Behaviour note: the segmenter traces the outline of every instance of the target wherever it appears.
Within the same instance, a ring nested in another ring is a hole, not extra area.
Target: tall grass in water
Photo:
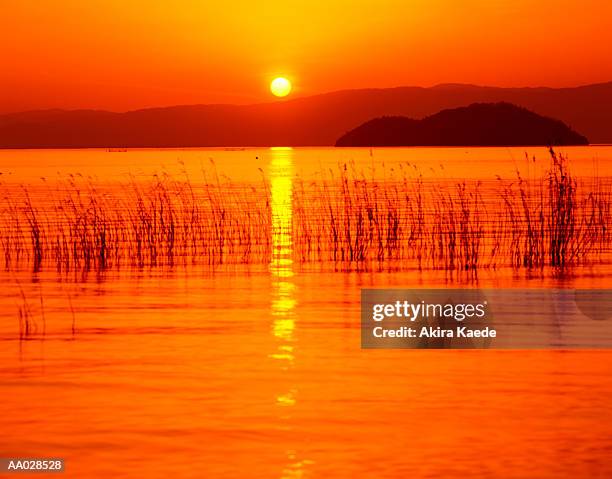
[[[390,172],[381,179],[370,179],[346,165],[314,182],[298,181],[294,197],[295,207],[294,242],[301,261],[331,263],[339,270],[379,268],[387,270],[408,268],[458,270],[474,273],[479,269],[508,266],[532,268],[549,266],[559,268],[592,261],[601,254],[609,253],[612,191],[610,179],[579,180],[571,174],[567,160],[551,150],[550,166],[543,176],[525,179],[517,170],[516,178],[469,182],[440,178],[425,180],[416,168],[410,167]]]
[[[474,270],[480,267],[480,257],[485,229],[483,202],[479,183],[470,184],[466,182],[454,184],[442,179],[432,183],[427,183],[414,167],[391,172],[390,176],[381,180],[368,179],[343,165],[337,178],[332,172],[328,178],[307,184],[303,181],[298,181],[295,195],[294,238],[296,248],[303,262],[316,261],[331,262],[339,269],[365,269],[373,266],[386,269],[403,269],[407,267]]]
[[[526,178],[517,171],[515,178],[484,181],[459,181],[442,177],[426,180],[416,166],[407,164],[369,177],[349,164],[311,179],[293,179],[293,258],[302,265],[316,264],[344,271],[355,269],[439,269],[474,273],[480,269],[510,266],[516,268],[564,267],[593,261],[610,252],[610,236],[612,185],[609,178],[578,179],[572,175],[566,159],[551,151],[550,165],[545,174]],[[257,184],[238,184],[219,176],[213,166],[195,181],[184,172],[178,176],[163,174],[147,180],[132,178],[120,184],[105,184],[75,175],[56,182],[25,188],[3,185],[0,208],[0,246],[6,269],[55,267],[58,271],[100,271],[127,266],[148,267],[196,263],[213,267],[223,264],[265,264],[271,261],[272,235],[271,190],[267,180]]]
[[[50,264],[59,271],[90,270],[100,271],[121,266],[148,267],[193,262],[208,264],[265,262],[270,250],[270,209],[265,192],[250,185],[234,184],[215,176],[196,185],[186,176],[178,178],[165,174],[147,181],[133,179],[120,185],[104,185],[76,175],[54,184],[20,189],[4,185],[4,203],[0,209],[0,243],[6,268],[18,268],[28,263],[35,271]]]
[[[610,233],[612,189],[610,183],[605,184],[602,178],[584,179],[580,181],[571,174],[567,160],[550,149],[551,161],[550,167],[543,177],[526,181],[517,170],[517,182],[500,184],[500,189],[504,204],[503,216],[509,221],[497,234],[506,236],[508,254],[514,267],[539,267],[550,266],[560,268],[579,263],[587,262],[596,256],[609,251],[611,237]]]

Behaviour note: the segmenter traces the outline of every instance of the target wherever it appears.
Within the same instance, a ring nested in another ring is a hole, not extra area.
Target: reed
[[[180,263],[196,262],[210,265],[259,262],[270,254],[270,212],[264,192],[249,185],[237,185],[220,179],[195,185],[187,178],[177,178],[164,174],[145,182],[131,178],[129,182],[119,185],[104,185],[87,178],[71,176],[52,187],[15,189],[5,185],[4,203],[0,209],[0,235],[5,267],[9,269],[28,265],[36,271],[51,264],[59,271],[102,271],[109,268],[170,266]]]
[[[29,339],[38,333],[38,324],[24,290],[20,283],[16,279],[16,283],[19,289],[19,299],[20,301],[17,306],[18,316],[18,323],[19,339],[22,340]],[[41,312],[43,320],[43,324],[45,324],[42,295],[41,297]],[[45,329],[43,326],[43,337],[45,333]]]
[[[572,175],[567,159],[552,151],[547,173],[538,177],[523,177],[518,170],[514,178],[474,182],[441,178],[425,179],[417,167],[407,164],[369,176],[350,163],[320,174],[311,180],[298,177],[293,180],[292,253],[296,262],[304,267],[317,266],[342,271],[377,269],[381,270],[436,269],[473,273],[484,268],[563,268],[597,261],[610,253],[610,235],[612,184],[609,178],[578,179]],[[213,162],[196,181],[184,170],[177,176],[164,173],[145,180],[133,177],[117,185],[75,175],[39,186],[17,187],[4,183],[0,208],[0,245],[6,269],[30,268],[36,271],[50,267],[60,271],[102,271],[124,267],[147,268],[197,264],[212,268],[224,265],[266,265],[272,260],[273,235],[270,182],[264,177],[260,184],[235,183],[219,175]],[[22,308],[23,322],[27,325],[27,310]]]
[[[426,181],[416,168],[405,168],[385,174],[382,179],[369,179],[346,164],[307,186],[300,179],[294,196],[295,210],[294,236],[300,260],[305,263],[316,262],[333,264],[335,269],[342,271],[376,268],[386,270],[415,268],[475,272],[479,269],[500,267],[529,268],[552,267],[558,269],[593,262],[610,252],[610,210],[612,185],[609,178],[576,179],[571,173],[567,159],[550,150],[550,164],[544,176],[525,179],[518,170],[514,179],[468,182],[437,178]]]
[[[600,178],[584,179],[580,182],[572,175],[566,158],[560,156],[551,149],[551,164],[544,177],[526,181],[517,170],[517,181],[499,186],[504,204],[503,214],[508,221],[506,226],[497,233],[505,236],[506,248],[513,266],[534,268],[548,266],[563,268],[575,264],[586,263],[609,251],[610,243],[610,207],[612,195],[609,180],[607,184]]]

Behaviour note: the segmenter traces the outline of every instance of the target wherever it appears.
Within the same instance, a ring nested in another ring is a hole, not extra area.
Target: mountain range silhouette
[[[480,103],[506,102],[521,106],[541,115],[558,119],[587,137],[593,143],[612,143],[612,82],[569,88],[500,88],[469,85],[447,84],[429,88],[409,87],[341,91],[289,100],[250,105],[203,105],[151,108],[121,113],[96,110],[53,110],[0,114],[0,148],[153,147],[275,146],[331,146],[343,134],[369,120],[383,116],[405,116],[418,119],[445,109]]]

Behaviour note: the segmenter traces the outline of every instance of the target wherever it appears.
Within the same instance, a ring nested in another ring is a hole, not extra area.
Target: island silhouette
[[[544,117],[526,109],[506,102],[497,103],[475,103],[468,106],[444,110],[419,120],[400,116],[390,116],[373,119],[342,135],[336,142],[336,146],[345,147],[399,146],[533,146],[538,145],[555,146],[588,144],[587,138],[576,132],[559,120]]]
[[[558,119],[585,135],[593,143],[612,143],[612,82],[568,88],[504,88],[451,84],[441,85],[429,88],[405,87],[378,89],[348,90],[292,99],[249,105],[195,105],[162,107],[123,112],[113,112],[98,110],[46,110],[0,114],[0,148],[93,148],[178,147],[305,146],[331,146],[346,132],[371,119],[383,116],[404,116],[412,118],[422,118],[445,109],[480,103],[507,102],[524,107],[539,114]]]

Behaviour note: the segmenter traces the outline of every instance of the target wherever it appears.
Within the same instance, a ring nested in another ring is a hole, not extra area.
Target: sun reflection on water
[[[270,270],[272,281],[272,333],[276,341],[276,350],[269,356],[273,359],[279,361],[282,370],[290,374],[295,362],[294,340],[295,326],[295,284],[292,279],[294,275],[292,254],[293,250],[292,227],[292,200],[293,150],[289,148],[272,148],[269,169],[270,181],[272,220],[272,255],[270,265]],[[298,389],[292,386],[287,390],[276,394],[276,404],[280,409],[280,420],[279,429],[291,432],[291,411],[297,404]],[[281,479],[296,478],[303,477],[306,467],[313,462],[306,459],[299,461],[297,451],[290,449],[286,451],[287,464],[280,474]]]
[[[271,197],[272,223],[272,256],[270,266],[270,270],[272,277],[273,297],[272,301],[273,333],[278,340],[278,351],[271,357],[284,360],[290,364],[294,359],[292,342],[295,326],[294,310],[295,306],[295,285],[291,279],[294,275],[292,255],[292,184],[293,162],[291,148],[271,148],[271,160],[269,168]]]

